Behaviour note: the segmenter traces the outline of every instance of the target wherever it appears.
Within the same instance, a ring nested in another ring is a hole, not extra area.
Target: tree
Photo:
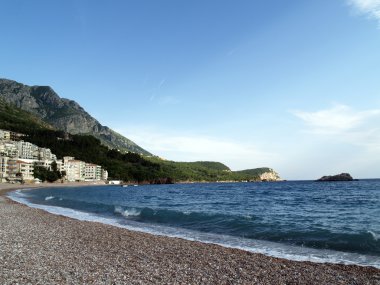
[[[42,166],[37,166],[36,162],[34,165],[34,178],[37,178],[44,182],[44,181],[53,182],[61,178],[61,174],[58,170],[57,167],[57,163],[54,161],[51,165],[51,169],[53,170],[50,170]]]

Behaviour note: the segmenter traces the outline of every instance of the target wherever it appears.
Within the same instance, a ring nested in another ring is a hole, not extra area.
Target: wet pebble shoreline
[[[380,284],[380,270],[375,268],[348,265],[324,264],[291,261],[220,246],[135,232],[98,223],[84,222],[54,215],[13,202],[0,196],[0,284]]]

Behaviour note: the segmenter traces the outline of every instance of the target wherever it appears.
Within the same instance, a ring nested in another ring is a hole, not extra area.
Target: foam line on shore
[[[147,233],[162,236],[181,238],[192,241],[196,241],[215,244],[230,248],[235,248],[255,253],[260,253],[269,256],[281,258],[296,261],[309,261],[319,263],[331,263],[351,265],[372,266],[380,269],[380,261],[378,257],[330,250],[322,250],[281,244],[273,242],[247,239],[236,237],[199,232],[150,224],[144,224],[132,221],[122,221],[109,217],[104,217],[89,213],[62,207],[35,204],[28,201],[27,196],[22,189],[11,192],[6,196],[15,201],[24,204],[32,208],[37,208],[56,215],[61,215],[83,221],[98,222],[134,231]]]

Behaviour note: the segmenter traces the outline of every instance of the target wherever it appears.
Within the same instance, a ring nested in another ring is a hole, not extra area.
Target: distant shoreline
[[[0,196],[4,196],[7,192],[14,190],[21,189],[30,189],[28,188],[37,189],[41,188],[62,187],[70,187],[99,186],[103,186],[108,185],[103,182],[67,182],[63,183],[43,183],[37,184],[33,183],[17,184],[4,183],[0,183]]]

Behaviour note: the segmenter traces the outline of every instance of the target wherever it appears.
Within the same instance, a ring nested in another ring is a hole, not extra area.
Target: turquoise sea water
[[[9,195],[15,200],[56,213],[84,220],[98,221],[135,230],[158,234],[216,243],[224,245],[291,259],[324,262],[352,263],[380,267],[380,180],[363,180],[350,182],[330,182],[326,183],[307,181],[264,183],[220,183],[131,186],[127,187],[115,186],[103,186],[68,188],[51,188],[23,191],[19,190]]]

